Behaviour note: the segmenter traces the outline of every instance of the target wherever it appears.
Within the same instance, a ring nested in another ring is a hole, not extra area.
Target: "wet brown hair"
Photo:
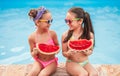
[[[94,35],[94,32],[92,24],[89,13],[84,11],[82,8],[76,7],[74,7],[68,10],[68,12],[70,12],[74,13],[76,18],[82,18],[83,20],[82,26],[83,28],[83,32],[81,36],[78,38],[81,39],[79,38],[84,39],[88,39],[89,41],[90,37],[90,33],[91,31]],[[73,30],[69,30],[68,33],[68,34],[65,38],[63,42],[65,43],[66,42],[70,39],[73,33]],[[94,40],[94,46],[95,44],[95,38]]]

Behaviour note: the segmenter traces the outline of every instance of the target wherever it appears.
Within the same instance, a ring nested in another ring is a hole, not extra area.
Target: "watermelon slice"
[[[90,49],[93,45],[93,40],[91,39],[92,40],[83,39],[79,39],[81,40],[76,40],[72,41],[74,40],[69,40],[68,43],[68,47],[71,49],[82,51]]]
[[[60,47],[55,45],[51,45],[43,44],[36,44],[36,46],[39,50],[40,53],[49,55],[52,54],[57,54],[59,51]]]

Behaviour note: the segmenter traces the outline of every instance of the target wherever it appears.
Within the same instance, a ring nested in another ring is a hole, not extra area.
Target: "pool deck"
[[[32,64],[17,64],[15,65],[0,65],[0,76],[26,76],[31,69],[32,68]],[[102,65],[98,64],[93,64],[93,65],[97,70],[99,72],[99,76],[120,76],[120,64],[115,64],[117,65],[113,64],[112,65],[108,64],[100,64]],[[52,76],[69,76],[69,73],[68,75],[65,69],[65,64],[63,63],[59,63],[57,70]]]

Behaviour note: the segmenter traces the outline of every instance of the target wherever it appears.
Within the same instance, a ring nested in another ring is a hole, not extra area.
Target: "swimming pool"
[[[54,19],[51,27],[49,28],[55,30],[58,36],[59,42],[60,44],[61,42],[61,36],[64,31],[68,28],[64,21],[64,20],[67,10],[73,6],[79,6],[83,8],[91,14],[91,18],[93,23],[93,25],[95,32],[96,46],[95,44],[94,52],[90,57],[90,59],[91,63],[96,64],[120,64],[119,58],[120,58],[119,53],[120,55],[119,47],[120,49],[120,43],[119,45],[120,39],[119,41],[120,35],[120,25],[119,27],[120,21],[120,9],[118,5],[118,2],[113,2],[112,4],[107,1],[106,0],[106,4],[104,4],[105,2],[98,3],[97,1],[89,2],[91,1],[85,1],[87,2],[81,1],[71,1],[70,3],[70,0],[64,1],[56,1],[52,0],[51,4],[47,1],[33,1],[27,0],[24,2],[19,2],[16,0],[11,4],[6,0],[2,2],[1,1],[0,6],[1,6],[0,11],[1,12],[0,17],[0,64],[25,64],[34,62],[30,54],[28,42],[27,40],[30,33],[34,31],[35,29],[34,23],[29,18],[27,14],[31,8],[36,8],[42,5],[49,9],[52,12],[53,18]],[[59,59],[59,62],[65,62],[65,59],[62,55],[61,50],[60,53],[57,55]]]

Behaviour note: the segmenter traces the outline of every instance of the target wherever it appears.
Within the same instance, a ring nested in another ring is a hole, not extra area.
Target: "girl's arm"
[[[55,45],[59,45],[59,44],[56,32],[55,31],[51,31],[52,38],[55,44]]]
[[[30,35],[28,39],[29,44],[30,48],[30,52],[33,58],[34,57],[37,55],[38,51],[32,49],[34,49],[34,38],[33,37],[35,36],[31,35]]]
[[[55,45],[59,46],[59,47],[60,48],[59,44],[56,32],[52,30],[51,29],[51,34],[53,41]],[[58,54],[60,50],[60,49],[59,50],[57,53],[54,54]]]
[[[68,52],[68,43],[66,41],[65,43],[63,42],[66,36],[66,33],[63,34],[61,40],[62,38],[61,42],[62,46],[62,52],[63,56],[67,57],[68,59],[70,56],[70,52]]]

